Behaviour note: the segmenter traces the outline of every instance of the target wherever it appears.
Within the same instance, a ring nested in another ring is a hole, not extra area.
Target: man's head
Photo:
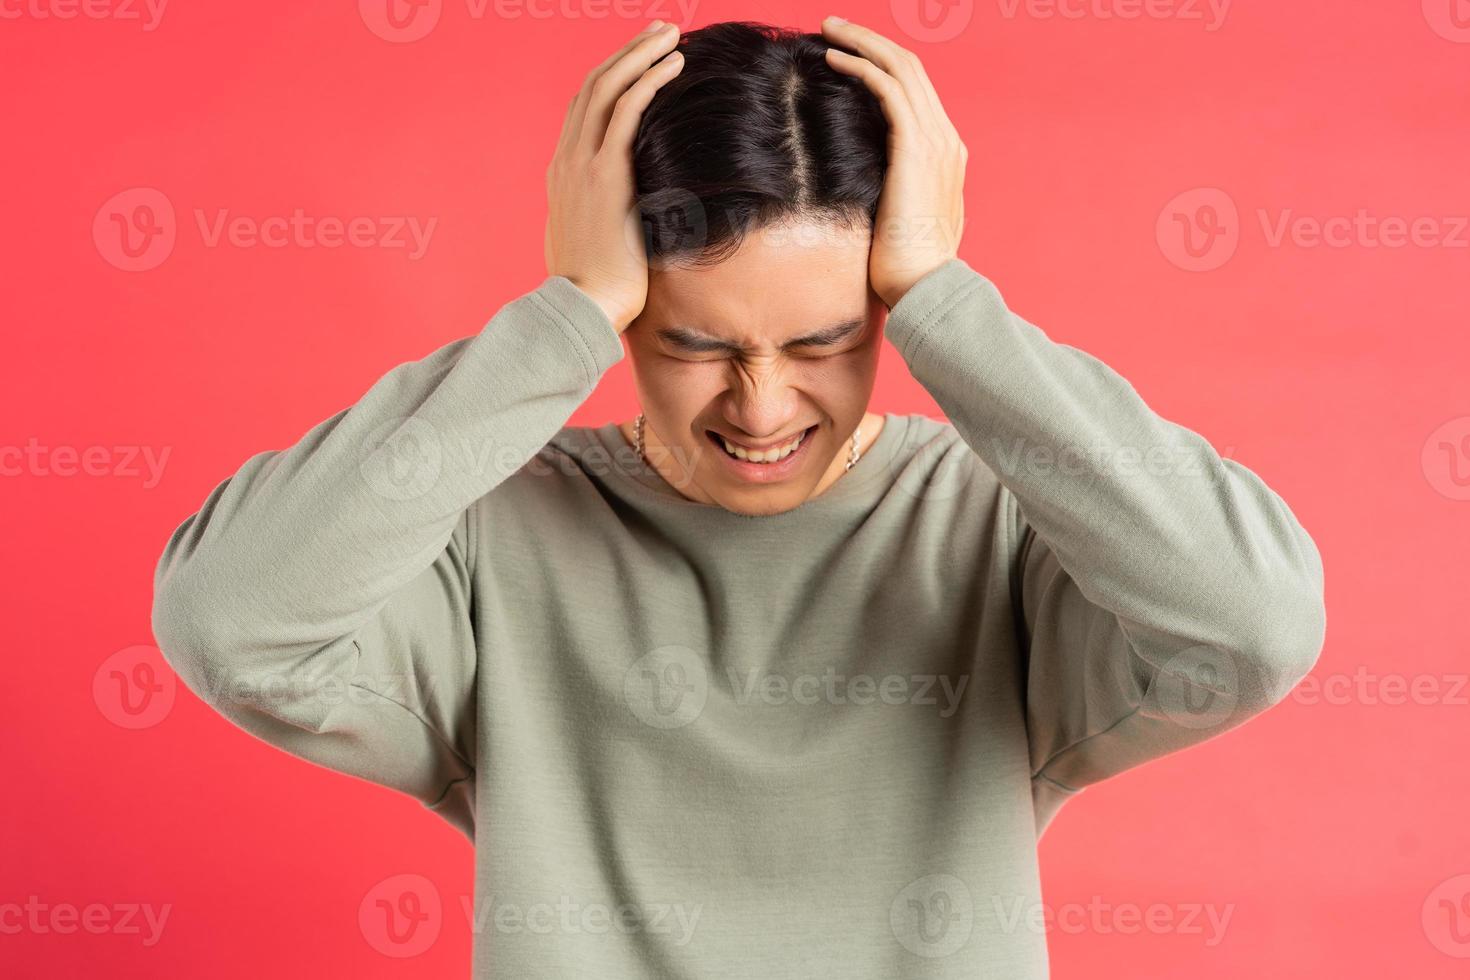
[[[778,513],[796,506],[841,476],[852,433],[867,413],[882,337],[884,306],[869,287],[867,269],[873,222],[886,168],[886,126],[881,108],[861,82],[827,67],[822,37],[747,23],[722,23],[691,31],[679,40],[686,67],[657,93],[644,114],[632,155],[650,268],[647,304],[625,334],[646,423],[647,444],[682,466],[680,491],[689,497],[750,515]],[[731,458],[724,441],[757,448],[785,444],[800,434],[801,443],[780,465]]]

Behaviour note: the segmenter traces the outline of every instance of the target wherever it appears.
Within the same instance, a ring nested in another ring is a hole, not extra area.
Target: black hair
[[[632,151],[636,194],[650,263],[676,258],[697,265],[718,262],[735,251],[749,232],[789,218],[872,228],[887,166],[887,126],[880,104],[860,79],[837,72],[828,65],[823,51],[831,45],[822,36],[748,21],[714,23],[682,34],[676,48],[684,55],[684,68],[656,92],[641,120]]]

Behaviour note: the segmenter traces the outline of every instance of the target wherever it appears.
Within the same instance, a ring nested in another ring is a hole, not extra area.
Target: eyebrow
[[[694,328],[679,326],[658,328],[654,336],[668,345],[687,353],[741,353],[746,349],[742,346],[704,333]],[[829,347],[839,345],[864,328],[866,324],[866,317],[859,316],[836,323],[789,341],[781,345],[782,350],[793,347]]]

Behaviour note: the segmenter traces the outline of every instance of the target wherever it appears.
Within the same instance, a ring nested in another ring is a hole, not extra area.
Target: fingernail
[[[648,24],[644,29],[642,33],[651,33],[665,24],[662,20],[656,19]]]
[[[826,18],[830,23],[841,24],[849,23],[843,18],[836,15],[830,15]]]

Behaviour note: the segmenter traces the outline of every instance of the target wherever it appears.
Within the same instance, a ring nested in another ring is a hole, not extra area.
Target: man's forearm
[[[442,551],[463,511],[537,453],[588,395],[603,372],[624,355],[621,344],[600,308],[563,277],[548,277],[537,289],[508,302],[478,334],[450,343],[421,360],[400,364],[377,381],[354,405],[317,425],[289,449],[256,454],[212,492],[206,506],[183,523],[170,539],[155,572],[154,628],[161,645],[171,656],[223,655],[261,671],[294,661],[359,628],[392,594],[429,566]]]
[[[1119,616],[1139,648],[1167,651],[1198,644],[1245,658],[1271,688],[1294,681],[1318,656],[1324,629],[1321,564],[1316,548],[1284,503],[1247,468],[1219,456],[1204,438],[1153,413],[1124,378],[1090,355],[1055,341],[1008,310],[994,284],[956,258],[917,282],[891,310],[887,332],[919,381],[928,389],[958,431],[1015,498],[1023,515],[1089,599]]]

